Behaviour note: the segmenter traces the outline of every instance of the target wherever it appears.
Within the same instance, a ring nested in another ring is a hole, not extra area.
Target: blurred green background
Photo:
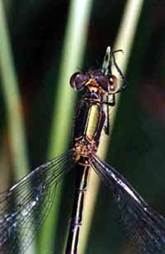
[[[85,11],[81,5],[83,1],[49,0],[3,0],[2,4],[0,8],[4,8],[6,25],[0,24],[0,53],[1,60],[0,76],[1,80],[0,95],[0,191],[4,190],[14,181],[35,167],[63,151],[67,150],[72,137],[72,130],[76,102],[78,98],[69,87],[69,75],[73,72],[81,69],[86,70],[91,67],[100,68],[107,45],[113,46],[117,36],[127,1],[117,0],[98,0],[88,1]],[[165,52],[164,48],[165,40],[165,1],[148,0],[143,3],[132,46],[126,73],[128,88],[122,95],[120,101],[111,138],[111,145],[105,159],[121,172],[147,201],[153,207],[162,214],[165,214],[165,158],[164,154],[165,134]],[[91,228],[85,253],[92,254],[112,254],[129,253],[128,240],[125,236],[123,226],[119,221],[119,211],[115,208],[110,191],[102,184],[99,190],[97,204],[94,210]],[[74,173],[71,172],[64,180],[57,193],[59,197],[48,220],[52,227],[43,227],[41,238],[35,253],[55,253],[59,254],[63,251],[73,198],[74,184]],[[79,27],[79,22],[84,22],[82,31],[77,31],[77,38],[72,33],[69,26]],[[9,47],[4,50],[3,45],[8,46],[5,40],[5,36],[2,32],[3,28],[8,34]],[[79,20],[81,13],[87,11],[83,21]],[[77,6],[71,14],[72,2],[76,2]],[[71,17],[75,17],[70,25]],[[6,50],[8,56],[4,55]],[[5,90],[9,84],[8,91]]]

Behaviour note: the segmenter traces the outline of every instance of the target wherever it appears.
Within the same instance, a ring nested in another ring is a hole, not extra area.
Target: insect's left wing
[[[98,175],[100,175],[103,180],[111,189],[114,195],[115,200],[121,212],[121,217],[126,227],[129,234],[134,252],[132,253],[145,254],[165,254],[165,218],[154,211],[142,198],[134,189],[128,182],[118,171],[108,164],[100,160],[97,156],[93,155],[91,159],[91,166],[94,168]]]
[[[72,159],[72,151],[70,151],[62,155],[56,157],[52,160],[38,167],[14,185],[7,191],[0,194],[0,253],[6,254],[11,254],[18,253],[18,248],[21,247],[21,253],[25,252],[27,248],[31,243],[39,227],[43,222],[48,213],[53,202],[53,198],[55,194],[55,189],[56,185],[61,177],[70,170],[74,163]],[[19,247],[19,242],[21,243]]]

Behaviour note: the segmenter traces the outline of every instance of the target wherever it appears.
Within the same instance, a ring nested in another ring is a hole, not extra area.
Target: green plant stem
[[[136,1],[128,0],[125,9],[123,13],[123,18],[122,18],[118,33],[113,49],[122,49],[124,52],[124,54],[120,54],[120,53],[116,55],[116,61],[123,73],[125,73],[129,57],[133,43],[141,11],[143,4],[143,0]],[[89,178],[88,185],[84,207],[84,212],[85,222],[82,226],[80,236],[81,248],[79,254],[83,254],[86,253],[86,248],[89,236],[92,220],[92,216],[94,212],[95,207],[98,193],[99,189],[100,181],[98,177],[92,169],[91,173]],[[98,156],[103,159],[106,157],[106,154],[110,144],[110,138],[102,132],[100,143],[98,151]],[[111,128],[113,128],[114,123],[117,110],[119,102],[120,95],[118,95],[116,105],[110,109],[110,114]],[[111,72],[118,77],[118,74],[114,68]],[[119,81],[120,83],[120,78]]]
[[[7,124],[8,130],[10,148],[13,168],[14,172],[15,179],[18,180],[26,174],[29,167],[27,156],[26,144],[25,137],[25,131],[22,112],[22,105],[18,87],[18,83],[12,53],[9,36],[3,4],[3,0],[0,0],[0,68],[1,72],[2,88],[6,109]],[[34,249],[32,244],[27,253],[32,254]],[[19,196],[18,194],[17,200],[19,200]]]
[[[68,20],[65,37],[61,63],[59,74],[56,96],[57,99],[54,108],[54,113],[52,123],[52,128],[50,138],[50,144],[49,148],[48,157],[51,158],[56,155],[60,154],[66,150],[68,145],[69,139],[69,131],[71,134],[73,116],[73,112],[75,104],[75,94],[69,86],[69,81],[71,74],[77,70],[82,64],[87,35],[87,30],[88,26],[92,0],[87,0],[83,1],[79,0],[72,0],[71,3],[69,13]],[[48,246],[45,248],[52,248],[54,239],[55,239],[54,232],[56,232],[56,228],[59,210],[58,209],[60,201],[61,194],[61,184],[59,184],[56,191],[57,191],[55,202],[55,207],[52,208],[49,216],[43,228],[40,244],[40,253],[44,253],[45,246]]]

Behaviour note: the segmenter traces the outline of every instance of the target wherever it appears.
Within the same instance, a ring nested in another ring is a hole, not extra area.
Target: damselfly
[[[8,254],[18,253],[18,240],[21,236],[21,253],[25,252],[33,239],[35,234],[44,220],[50,209],[53,199],[55,187],[62,177],[74,167],[76,167],[77,175],[75,197],[68,239],[65,254],[77,254],[80,227],[82,223],[82,216],[84,199],[84,195],[87,185],[88,172],[93,168],[111,190],[113,192],[114,198],[120,210],[123,221],[129,234],[134,247],[133,253],[146,254],[161,254],[165,253],[165,218],[154,211],[142,198],[119,172],[110,165],[100,159],[96,154],[100,139],[101,131],[108,133],[109,125],[109,106],[115,106],[115,95],[125,89],[125,84],[118,88],[117,78],[113,75],[111,69],[113,63],[123,80],[124,78],[115,60],[115,51],[111,51],[110,47],[108,47],[104,59],[103,64],[101,69],[93,70],[86,72],[78,72],[72,75],[70,81],[71,87],[77,91],[84,91],[84,94],[80,101],[76,115],[73,142],[71,149],[67,152],[42,165],[35,169],[13,186],[7,191],[0,194],[0,253],[10,253]],[[34,216],[37,220],[36,224],[34,228],[30,228],[29,223]],[[31,192],[27,192],[27,185],[31,185],[33,189]],[[19,193],[19,200],[13,201]]]

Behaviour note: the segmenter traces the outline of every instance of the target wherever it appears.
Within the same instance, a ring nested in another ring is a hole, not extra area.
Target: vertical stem
[[[60,68],[58,81],[56,95],[56,102],[54,107],[54,111],[51,134],[50,135],[50,144],[48,154],[50,158],[55,155],[63,152],[67,147],[69,139],[69,132],[72,127],[73,112],[75,101],[75,94],[69,86],[69,79],[71,75],[75,70],[81,66],[86,43],[89,20],[92,2],[92,0],[72,0],[69,11],[68,19],[64,41],[61,64]],[[51,249],[55,238],[54,232],[56,232],[58,213],[59,213],[58,209],[60,201],[61,191],[61,183],[57,188],[56,192],[55,207],[52,208],[49,217],[44,225],[43,230],[41,234],[40,249],[40,253],[45,253],[44,251],[45,247]]]
[[[116,41],[112,49],[121,49],[124,51],[124,55],[119,53],[116,58],[116,60],[119,66],[124,74],[126,69],[129,57],[134,39],[142,8],[143,4],[143,0],[134,1],[128,0],[125,8],[119,29]],[[100,182],[98,177],[92,169],[89,176],[87,193],[85,201],[84,210],[84,215],[86,223],[82,224],[81,235],[80,233],[81,249],[79,254],[84,254],[85,252],[89,236],[90,229],[91,227],[92,217],[94,210],[99,189],[99,184]],[[106,135],[102,132],[99,148],[97,153],[100,158],[105,158],[110,142],[109,136]],[[110,123],[112,129],[113,127],[115,116],[117,111],[117,107],[119,100],[119,94],[116,102],[116,106],[111,108],[110,111],[111,116]],[[113,68],[112,73],[118,77],[118,74]]]
[[[25,131],[22,112],[22,105],[18,87],[18,82],[13,59],[8,30],[3,3],[4,1],[0,0],[0,66],[2,83],[2,87],[4,98],[6,108],[6,112],[8,129],[10,146],[14,171],[14,174],[17,181],[19,179],[26,174],[29,167],[29,163],[28,163],[26,146]],[[34,249],[32,244],[28,250],[29,254],[33,254]],[[21,238],[20,240],[20,249],[21,247]],[[19,200],[19,196],[18,194],[17,200]]]

